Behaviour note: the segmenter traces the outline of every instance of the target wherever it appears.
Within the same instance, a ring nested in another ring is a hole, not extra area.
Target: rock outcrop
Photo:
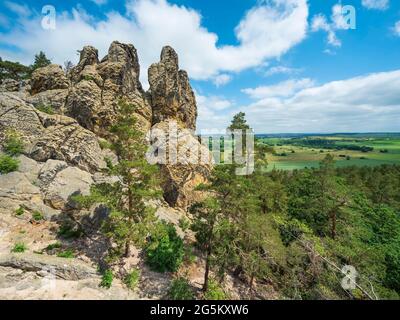
[[[193,91],[190,85],[188,76],[185,70],[179,70],[178,59],[178,55],[171,47],[167,46],[162,49],[160,62],[150,66],[148,73],[150,88],[151,103],[153,112],[153,124],[169,119],[173,119],[177,121],[185,128],[195,130],[196,125],[197,111],[195,96]]]
[[[61,160],[87,171],[93,172],[105,167],[105,163],[102,155],[102,151],[98,143],[98,140],[95,134],[81,127],[76,120],[65,116],[55,115],[51,115],[38,111],[36,108],[10,93],[0,93],[0,143],[4,138],[6,130],[13,129],[17,131],[22,135],[25,145],[26,154],[31,158],[37,161],[44,162],[50,159],[54,159]]]
[[[31,94],[33,95],[37,93],[49,90],[60,89],[67,89],[69,86],[69,82],[64,72],[60,65],[51,64],[45,67],[36,69],[32,74],[31,85]]]
[[[201,199],[203,193],[195,190],[196,186],[207,181],[212,168],[212,159],[211,154],[207,148],[201,145],[198,139],[194,134],[197,116],[197,109],[195,95],[190,85],[187,72],[179,69],[177,54],[171,47],[167,46],[162,49],[160,62],[150,66],[148,73],[150,88],[149,93],[153,114],[152,141],[158,141],[158,152],[168,154],[174,153],[178,156],[175,162],[170,159],[160,165],[164,183],[163,187],[165,199],[170,205],[186,209],[192,204]],[[159,137],[160,133],[164,137]]]
[[[86,47],[82,50],[79,64],[71,70],[71,75],[73,83],[71,90],[66,103],[66,114],[74,118],[84,127],[102,136],[107,136],[107,129],[113,122],[118,106],[118,102],[121,98],[128,103],[135,105],[141,128],[146,131],[150,128],[151,117],[152,113],[139,80],[140,69],[136,49],[131,45],[124,44],[117,42],[113,42],[110,47],[108,54],[98,63],[97,50],[92,47]]]

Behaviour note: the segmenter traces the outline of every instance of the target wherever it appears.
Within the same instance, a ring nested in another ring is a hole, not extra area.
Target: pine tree
[[[119,115],[110,130],[112,136],[111,141],[111,149],[115,151],[119,162],[114,166],[108,160],[108,174],[119,178],[117,182],[111,183],[103,183],[92,187],[90,196],[79,196],[74,198],[88,208],[94,203],[103,203],[110,209],[110,213],[102,228],[103,232],[115,245],[110,252],[110,258],[116,258],[130,255],[131,245],[142,246],[146,243],[146,238],[151,232],[152,228],[156,226],[156,219],[154,215],[154,209],[146,204],[146,200],[160,197],[158,167],[147,162],[145,158],[145,153],[147,149],[143,133],[139,130],[136,118],[134,114],[135,106],[120,100],[119,105]]]
[[[35,55],[35,59],[33,64],[31,66],[31,70],[33,71],[39,68],[41,68],[47,66],[51,64],[51,60],[47,58],[44,52],[42,51],[39,52],[39,53]]]

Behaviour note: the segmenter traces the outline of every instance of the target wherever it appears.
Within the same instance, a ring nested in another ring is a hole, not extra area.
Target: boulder
[[[38,205],[42,203],[42,198],[39,187],[32,184],[28,179],[24,173],[18,172],[14,172],[4,175],[0,175],[0,213],[7,212],[14,212],[20,205],[28,203],[34,203]]]
[[[196,126],[197,110],[195,96],[193,91],[190,85],[187,73],[183,70],[179,70],[178,57],[175,51],[171,47],[167,46],[162,49],[160,62],[151,65],[148,71],[148,76],[150,87],[151,104],[153,112],[153,124],[169,119],[173,119],[179,122],[185,128],[194,130]]]
[[[44,195],[44,203],[55,209],[61,210],[75,207],[75,203],[71,200],[71,196],[80,194],[85,195],[90,194],[90,187],[93,182],[92,178],[90,174],[75,167],[68,167],[56,173],[53,179],[47,184],[42,184],[41,188]],[[42,171],[40,177],[44,177],[48,178],[50,175]]]
[[[32,96],[30,95],[26,96],[25,100],[29,103],[33,104],[35,107],[46,106],[50,106],[55,113],[59,114],[63,114],[63,111],[69,91],[68,89],[56,89],[50,90],[40,92]]]
[[[61,66],[53,64],[48,65],[48,66],[36,69],[32,74],[31,85],[31,94],[33,95],[47,90],[60,89],[67,89],[69,86],[69,82]]]
[[[71,165],[77,166],[83,170],[94,172],[105,167],[102,151],[99,145],[96,135],[80,126],[74,119],[65,116],[57,115],[49,115],[39,111],[34,107],[12,94],[4,92],[0,94],[0,144],[4,137],[6,130],[10,128],[14,129],[21,134],[25,142],[27,155],[37,161],[44,162],[49,159],[53,159],[65,161]]]
[[[13,79],[5,79],[1,82],[0,87],[0,92],[8,91],[9,92],[14,92],[19,91],[20,87],[20,82]]]

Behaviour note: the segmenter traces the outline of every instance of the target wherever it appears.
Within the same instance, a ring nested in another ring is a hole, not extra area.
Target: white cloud
[[[215,96],[210,96],[202,95],[195,90],[196,99],[198,110],[198,123],[197,127],[199,132],[203,130],[211,131],[215,131],[222,130],[227,127],[227,120],[233,116],[233,111],[231,110],[234,105],[234,102],[223,97]]]
[[[342,30],[348,30],[352,28],[352,26],[347,19],[347,14],[349,13],[344,14],[343,12],[344,6],[337,4],[332,7],[332,13],[330,17],[330,23],[327,18],[324,14],[318,14],[313,17],[311,25],[311,31],[316,32],[321,30],[327,32],[327,40],[328,44],[335,47],[339,47],[342,45],[341,41],[337,36],[337,31]]]
[[[326,32],[327,32],[327,40],[328,44],[333,45],[331,46],[340,47],[341,46],[341,42],[337,37],[335,32],[334,27],[332,24],[328,23],[327,18],[322,14],[318,14],[313,17],[311,27],[311,31],[316,32],[322,30]]]
[[[362,0],[362,5],[367,8],[370,9],[382,10],[386,10],[389,6],[389,0]]]
[[[213,82],[214,82],[215,86],[218,87],[222,86],[226,84],[231,81],[232,78],[233,77],[227,74],[221,74],[217,76],[216,76]]]
[[[276,95],[272,98],[268,95],[249,105],[241,108],[246,114],[249,122],[258,133],[267,132],[347,132],[398,131],[400,119],[400,98],[398,91],[400,84],[400,69],[396,71],[377,73],[339,81],[330,82],[321,86],[317,86],[300,90],[291,96],[277,97]]]
[[[301,69],[292,68],[284,66],[276,66],[271,68],[265,72],[265,76],[270,76],[278,74],[292,74],[297,73],[301,71]]]
[[[396,35],[400,37],[400,21],[399,21],[397,22],[396,22],[394,27],[393,30]]]
[[[20,16],[25,17],[29,16],[31,14],[31,10],[29,9],[27,5],[23,5],[10,1],[5,1],[4,3],[7,8],[11,11]]]
[[[148,65],[158,60],[162,46],[167,44],[173,46],[179,54],[181,67],[187,70],[190,76],[195,79],[214,79],[222,73],[237,72],[257,66],[266,60],[281,56],[305,38],[307,29],[308,7],[307,0],[271,0],[264,4],[259,4],[248,11],[235,29],[238,45],[217,46],[218,36],[202,26],[201,15],[193,9],[168,3],[166,0],[136,0],[127,2],[127,12],[124,16],[116,12],[107,12],[104,20],[98,21],[81,10],[75,8],[70,12],[61,12],[57,14],[57,30],[45,30],[41,28],[40,16],[25,19],[9,33],[0,34],[0,42],[19,48],[19,52],[0,51],[0,55],[30,63],[35,53],[42,50],[57,63],[61,64],[66,60],[70,60],[83,45],[89,44],[98,48],[101,56],[105,54],[110,43],[115,40],[134,44],[138,51],[142,68],[142,80],[145,80]]]
[[[308,88],[314,85],[314,83],[311,79],[307,78],[297,80],[293,79],[281,82],[277,84],[269,86],[262,86],[255,88],[251,88],[243,89],[242,91],[254,99],[260,99],[280,97],[287,97],[292,95],[302,89]]]

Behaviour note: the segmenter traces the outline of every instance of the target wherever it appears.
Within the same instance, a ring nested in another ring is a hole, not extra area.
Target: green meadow
[[[267,153],[268,166],[268,170],[276,169],[285,170],[290,170],[306,168],[318,167],[320,162],[328,153],[333,155],[335,159],[337,167],[356,166],[376,166],[386,164],[400,164],[400,134],[364,134],[352,134],[344,135],[303,136],[299,136],[288,138],[266,137],[258,138],[258,141],[272,147],[274,152]],[[367,152],[360,151],[367,146],[372,150]],[[316,145],[308,145],[312,143]]]

